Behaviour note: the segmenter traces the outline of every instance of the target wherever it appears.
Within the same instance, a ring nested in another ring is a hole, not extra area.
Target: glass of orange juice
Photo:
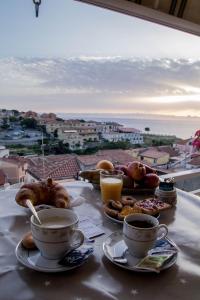
[[[115,201],[120,201],[121,197],[122,188],[123,184],[123,172],[119,171],[107,172],[109,171],[101,171],[100,176],[100,180],[101,196],[104,203],[106,203],[111,199]]]

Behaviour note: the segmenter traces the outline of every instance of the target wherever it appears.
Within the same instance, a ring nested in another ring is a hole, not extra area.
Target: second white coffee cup
[[[45,209],[38,212],[39,217],[43,225],[39,225],[35,217],[33,215],[31,218],[31,230],[34,241],[36,245],[40,251],[42,256],[49,259],[58,259],[63,257],[65,253],[77,248],[84,242],[84,236],[82,232],[77,229],[78,225],[78,217],[73,211],[61,208],[53,208],[49,209]]]
[[[123,239],[126,244],[131,255],[138,257],[143,257],[147,255],[147,252],[155,246],[157,240],[164,238],[168,234],[168,230],[167,226],[163,224],[159,225],[158,221],[155,217],[145,214],[141,214],[138,213],[126,216],[124,221],[123,228]]]

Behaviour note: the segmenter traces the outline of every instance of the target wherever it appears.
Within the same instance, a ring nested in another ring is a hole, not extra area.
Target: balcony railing
[[[195,169],[191,170],[183,171],[167,174],[168,175],[162,175],[159,177],[163,179],[173,177],[175,181],[175,186],[180,189],[184,191],[186,191],[196,195],[200,195],[200,169]]]

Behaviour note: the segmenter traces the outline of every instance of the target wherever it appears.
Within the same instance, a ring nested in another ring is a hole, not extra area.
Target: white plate
[[[107,237],[103,244],[103,250],[105,255],[111,262],[120,267],[131,271],[139,272],[143,272],[148,273],[153,271],[150,270],[140,269],[135,266],[141,261],[141,258],[137,258],[129,254],[129,253],[122,236],[122,232],[117,232],[112,233],[110,236]],[[169,268],[174,265],[177,259],[177,257],[178,253],[176,253],[171,259],[164,264],[161,270],[161,271],[165,269]],[[125,250],[125,254],[124,258],[128,261],[126,263],[122,263],[118,262],[113,258],[120,256]],[[174,248],[178,251],[178,247],[176,246],[174,242],[172,242],[168,239],[166,239]]]
[[[59,260],[57,259],[47,259],[41,256],[39,250],[29,250],[24,248],[21,241],[20,241],[17,246],[15,250],[15,253],[18,260],[21,263],[25,266],[29,268],[37,271],[46,272],[62,272],[71,270],[76,268],[82,265],[86,260],[74,266],[67,266],[59,264]]]
[[[104,211],[104,215],[109,219],[114,222],[119,224],[123,224],[124,221],[121,221],[117,219],[110,216]],[[155,215],[153,216],[156,217],[158,220],[160,216],[160,214],[158,213]]]

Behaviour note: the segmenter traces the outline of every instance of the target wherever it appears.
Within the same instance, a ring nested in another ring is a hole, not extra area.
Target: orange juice
[[[102,200],[106,203],[107,202],[111,199],[116,201],[120,201],[122,188],[123,182],[122,184],[122,179],[113,177],[103,177],[105,178],[101,178],[100,183]]]

